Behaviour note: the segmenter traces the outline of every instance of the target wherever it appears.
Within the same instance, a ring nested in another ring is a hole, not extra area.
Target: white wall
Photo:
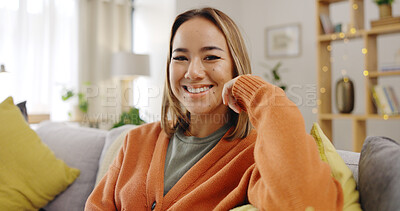
[[[268,0],[254,0],[250,1],[240,0],[176,0],[176,8],[178,13],[197,7],[210,6],[217,8],[225,12],[239,25],[247,43],[252,62],[253,74],[263,76],[267,70],[259,63],[265,63],[271,66],[275,65],[278,61],[282,61],[282,78],[292,89],[287,92],[289,97],[296,102],[304,117],[307,131],[311,128],[313,122],[317,121],[317,116],[312,112],[315,107],[316,93],[316,72],[317,57],[316,52],[316,12],[315,0],[284,0],[280,1]],[[355,84],[356,94],[354,113],[365,113],[364,96],[364,78],[362,74],[364,58],[361,52],[363,45],[362,39],[351,40],[347,45],[342,42],[332,44],[334,60],[333,65],[332,85],[339,79],[341,70],[345,68]],[[269,27],[284,25],[298,22],[301,26],[301,53],[299,57],[274,59],[266,58],[264,54],[264,30]],[[367,124],[367,135],[384,135],[400,141],[400,121],[369,120]],[[335,146],[339,149],[352,150],[351,129],[351,122],[347,120],[334,120],[334,138]],[[393,62],[396,51],[400,51],[400,34],[385,37],[385,39],[378,39],[379,51],[379,61],[384,63]],[[334,23],[349,21],[350,4],[346,2],[333,5],[331,9],[332,17]],[[378,18],[378,9],[372,1],[365,0],[365,26],[369,29],[370,21]],[[395,86],[398,97],[400,97],[400,77],[380,80]],[[400,16],[400,1],[393,3],[393,16]],[[337,112],[334,105],[334,112]]]

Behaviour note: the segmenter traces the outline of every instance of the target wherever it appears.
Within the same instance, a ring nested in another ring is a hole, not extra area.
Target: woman
[[[172,28],[167,66],[167,73],[162,111],[162,121],[148,124],[130,131],[119,154],[105,176],[89,197],[85,210],[227,210],[248,203],[262,210],[304,210],[311,207],[317,210],[341,210],[343,205],[343,196],[340,184],[330,176],[330,167],[320,160],[316,146],[311,136],[306,133],[303,119],[297,107],[287,98],[282,90],[256,77],[251,75],[250,63],[243,40],[237,27],[231,19],[219,10],[208,8],[185,12],[177,17]]]

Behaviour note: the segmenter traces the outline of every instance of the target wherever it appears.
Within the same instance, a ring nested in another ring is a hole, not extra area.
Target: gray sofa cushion
[[[360,157],[360,153],[348,151],[341,150],[337,150],[338,153],[341,157],[347,166],[349,167],[353,174],[353,176],[358,186],[358,165]]]
[[[400,145],[395,141],[386,137],[368,137],[364,143],[360,157],[359,170],[359,188],[363,210],[368,211],[373,211],[380,210],[378,211],[400,210]]]
[[[54,153],[56,157],[66,162],[69,166],[77,168],[81,171],[80,175],[73,184],[60,194],[44,208],[47,211],[67,211],[84,210],[85,203],[92,190],[93,190],[98,168],[98,163],[104,144],[107,131],[88,128],[69,126],[65,123],[45,122],[40,124],[36,131],[41,139]]]

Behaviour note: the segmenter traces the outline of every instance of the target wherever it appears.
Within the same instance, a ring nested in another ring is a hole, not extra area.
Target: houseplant
[[[61,97],[63,101],[69,101],[75,97],[77,97],[77,106],[75,102],[72,109],[72,110],[68,112],[68,114],[69,118],[73,121],[78,121],[82,120],[84,113],[85,115],[88,111],[88,106],[89,108],[88,101],[85,94],[82,92],[76,92],[72,89],[63,88],[62,95]]]
[[[270,69],[270,74],[265,74],[265,77],[275,85],[279,87],[283,90],[285,91],[287,86],[286,84],[281,81],[281,79],[280,72],[279,72],[282,65],[281,61],[280,63],[279,61],[275,66],[271,68],[266,65],[267,64],[261,64],[269,69]]]
[[[372,0],[378,5],[379,9],[380,18],[392,17],[392,8],[391,6],[394,1],[395,0]]]
[[[114,124],[112,128],[116,128],[122,126],[126,124],[140,125],[146,122],[140,118],[139,113],[139,109],[133,107],[127,112],[123,112],[120,117],[120,121]]]

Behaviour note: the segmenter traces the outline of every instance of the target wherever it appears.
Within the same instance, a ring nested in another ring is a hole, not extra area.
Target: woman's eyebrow
[[[224,51],[224,50],[216,46],[207,46],[203,47],[199,50],[203,52],[205,51],[216,50]],[[184,48],[177,48],[173,50],[172,53],[177,52],[188,52],[188,49]]]
[[[188,49],[184,48],[177,48],[173,50],[172,53],[177,52],[188,52]]]
[[[206,47],[202,47],[201,50],[202,51],[217,50],[224,51],[224,50],[216,46],[204,46]]]

